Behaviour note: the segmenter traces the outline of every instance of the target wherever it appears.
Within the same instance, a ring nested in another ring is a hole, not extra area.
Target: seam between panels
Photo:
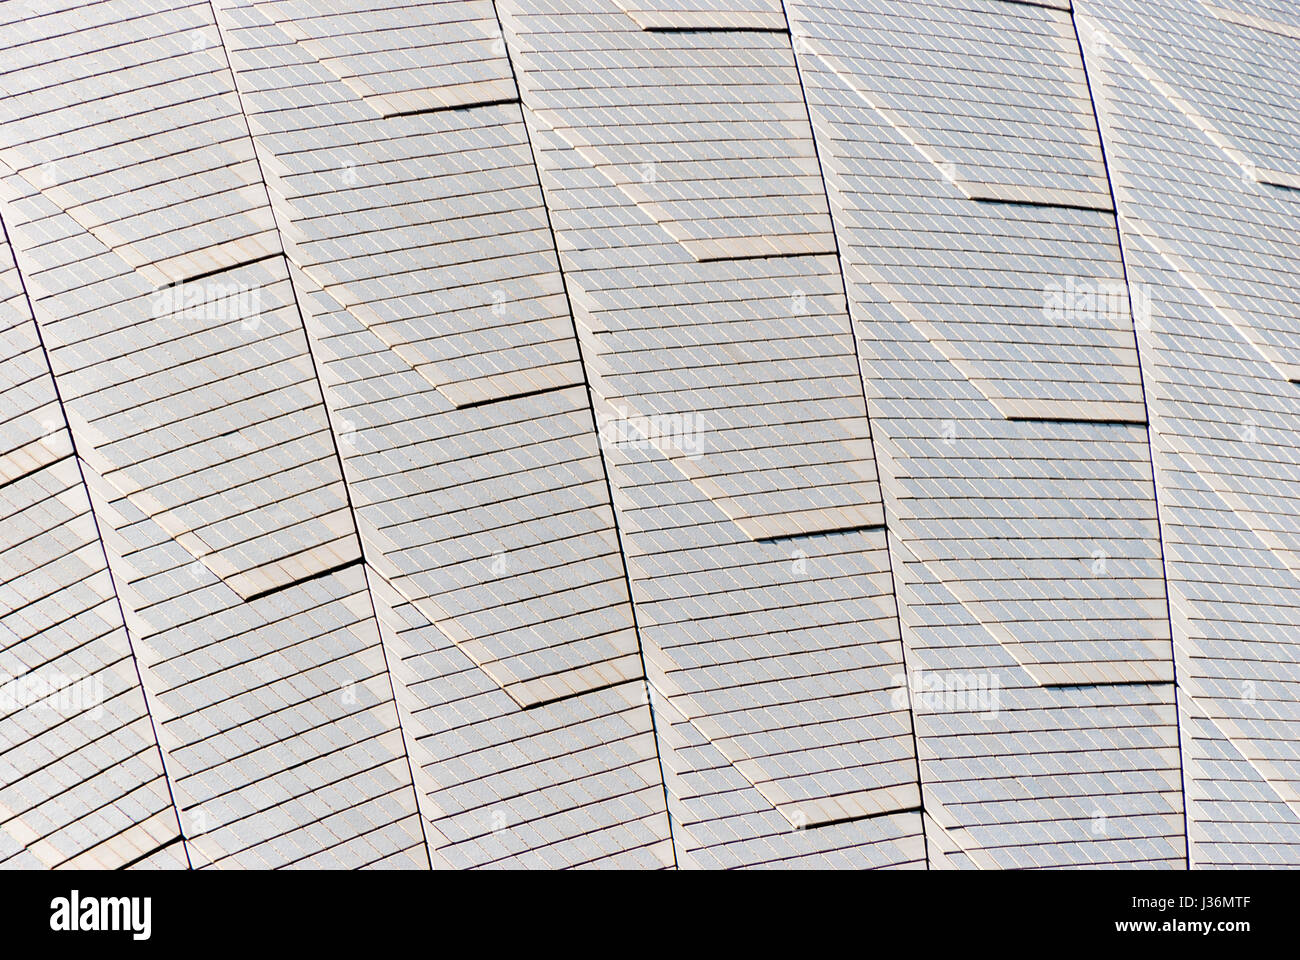
[[[149,693],[145,683],[120,594],[118,590],[96,510],[85,475],[74,432],[70,423],[53,366],[18,257],[18,251],[11,241],[3,216],[0,212],[0,235],[10,248],[23,294],[50,377],[56,398],[72,450],[71,455],[87,498],[88,511],[92,521],[119,614],[149,723],[158,753],[162,775],[176,819],[179,836],[189,869],[194,869],[182,820],[166,758],[154,717]],[[162,847],[156,847],[145,856],[155,852]]]
[[[647,708],[649,712],[657,762],[665,803],[665,814],[674,869],[680,869],[669,795],[662,757],[658,721],[645,659],[644,648],[624,541],[604,446],[601,441],[592,388],[586,365],[563,260],[560,252],[535,148],[527,120],[527,108],[496,0],[492,0],[493,12],[518,99],[520,119],[536,178],[541,203],[556,259],[556,268],[561,280],[581,369],[603,474],[627,592],[632,624],[637,641]]]
[[[401,739],[416,808],[416,818],[419,823],[429,869],[433,871],[432,853],[425,824],[425,816],[419,789],[414,775],[413,764],[401,715],[401,708],[395,691],[395,682],[383,636],[383,626],[377,614],[370,585],[368,565],[363,560],[361,567],[367,595],[370,597],[372,614],[374,618],[380,650],[389,684],[398,731]],[[358,530],[358,541],[360,544],[360,534]]]
[[[867,395],[856,326],[847,286],[839,238],[835,223],[835,213],[829,192],[800,64],[799,54],[791,24],[786,0],[780,0],[801,97],[809,125],[809,135],[823,188],[834,249],[834,254],[844,296],[845,314],[849,322],[850,334],[864,406],[864,417],[868,427],[868,438],[877,475],[877,488],[880,495],[887,563],[898,631],[901,663],[907,695],[909,724],[912,738],[919,806],[914,809],[919,815],[925,865],[928,871],[932,868],[925,823],[926,815],[924,786],[921,772],[919,746],[907,658],[907,645],[903,630],[897,578],[894,571],[894,560],[887,503],[875,445],[875,431],[871,429],[870,404]]]
[[[1139,380],[1146,417],[1146,434],[1149,460],[1152,476],[1152,493],[1165,595],[1166,619],[1169,625],[1174,715],[1174,721],[1179,757],[1179,784],[1182,801],[1184,843],[1185,847],[1184,867],[1190,871],[1192,866],[1186,783],[1186,761],[1183,744],[1175,631],[1172,615],[1166,552],[1163,534],[1164,523],[1161,514],[1158,477],[1152,437],[1153,422],[1149,405],[1137,323],[1132,308],[1132,289],[1130,284],[1118,203],[1109,167],[1109,161],[1099,113],[1076,16],[1076,10],[1072,4],[1069,13],[1091,106],[1114,215],[1116,240],[1125,287],[1129,300]]]
[[[341,454],[327,392],[319,373],[319,365],[312,346],[312,338],[306,323],[276,210],[272,201],[261,160],[261,151],[247,115],[237,74],[233,68],[217,8],[217,0],[208,0],[227,70],[254,157],[261,183],[286,269],[286,275],[293,298],[314,380],[320,392],[322,405],[335,457],[338,463],[347,507],[352,522],[363,572],[363,580],[393,700],[393,708],[406,762],[428,865],[433,870],[432,855],[409,750],[383,634],[368,576],[365,545],[357,519],[344,459]]]

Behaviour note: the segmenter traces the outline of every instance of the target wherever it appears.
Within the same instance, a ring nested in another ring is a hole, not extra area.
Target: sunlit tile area
[[[0,868],[224,869],[1300,867],[1300,118],[1300,13],[1285,0],[42,0],[0,4]]]

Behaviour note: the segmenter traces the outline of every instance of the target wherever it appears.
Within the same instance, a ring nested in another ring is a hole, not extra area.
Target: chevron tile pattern
[[[1284,0],[158,0],[43,0],[0,7],[0,867],[195,869],[1300,867],[1300,119],[1300,14]]]

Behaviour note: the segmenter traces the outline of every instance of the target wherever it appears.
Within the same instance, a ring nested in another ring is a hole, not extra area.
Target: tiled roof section
[[[904,865],[920,857],[919,798],[908,710],[895,693],[903,669],[867,421],[837,263],[833,257],[752,258],[731,262],[694,263],[671,234],[545,118],[548,92],[524,85],[524,100],[589,375],[618,511],[650,684],[661,704],[656,708],[676,844],[689,863],[849,862]],[[550,53],[551,21],[518,4],[503,5],[503,20],[525,74]],[[707,782],[725,777],[736,808],[709,807]]]
[[[652,453],[616,451],[610,458],[624,502],[619,502],[651,683],[793,824],[801,827],[918,806],[908,709],[893,695],[903,670],[882,531],[815,536],[782,543],[753,543],[738,537],[722,515]],[[651,490],[673,492],[673,506],[653,504]]]
[[[650,443],[755,540],[884,525],[859,379],[844,314],[842,288],[834,259],[703,265],[686,263],[629,270],[611,269],[574,281],[574,300],[581,324],[593,332],[594,350],[587,365],[595,389],[611,403],[601,425],[608,443]]]
[[[555,254],[518,106],[502,105],[385,121],[370,119],[354,93],[286,41],[282,33],[250,9],[222,10],[222,22],[290,258],[318,285],[369,327],[392,350],[458,406],[582,383],[582,375]]]
[[[258,0],[246,4],[236,0],[215,0],[222,11],[243,5],[275,24],[277,30],[338,79],[379,115],[455,109],[518,99],[491,0],[379,0],[342,7],[305,0]]]
[[[64,211],[39,182],[15,172],[4,179],[16,252],[55,374],[151,708],[190,861],[196,866],[364,865],[403,857],[427,864],[409,773],[337,455],[283,256],[276,252],[242,265],[230,262],[225,230],[174,230],[184,205],[158,205],[132,192],[119,202],[135,235],[173,233],[187,252],[186,269],[217,264],[225,269],[157,289],[106,236]],[[254,164],[239,166],[248,186],[210,198],[211,223],[241,223],[243,198],[269,223],[272,214]],[[243,134],[242,156],[255,160],[229,74],[222,66],[200,81],[192,72],[180,87],[218,102]],[[169,13],[181,22],[210,18],[169,55],[176,60],[224,58],[207,3]],[[143,42],[126,52],[141,68],[114,72],[114,84],[146,84],[165,51]],[[202,153],[190,151],[170,160],[174,191],[200,187]],[[123,53],[100,51],[78,59],[90,75],[114,69]],[[74,194],[85,173],[62,163],[55,168]],[[156,827],[130,860],[166,841]],[[182,122],[154,112],[149,123]],[[123,89],[120,109],[132,104],[132,91]],[[121,804],[128,816],[146,801]],[[21,131],[21,118],[2,128]]]
[[[1106,191],[1095,125],[1068,16],[1044,9],[1009,5],[1000,0],[978,0],[979,13],[951,4],[921,4],[913,15],[881,3],[879,10],[849,10],[804,3],[791,6],[803,83],[829,91],[813,114],[830,194],[843,207],[839,227],[853,231],[853,244],[840,237],[847,279],[870,284],[1005,416],[1013,419],[1145,421],[1131,315],[1112,215],[1105,211],[973,202],[965,178],[1021,184],[1026,190]],[[936,100],[933,72],[941,68],[983,95],[970,103],[971,118],[955,118],[963,98]],[[869,152],[863,138],[885,141],[883,157]],[[952,124],[918,133],[917,124]],[[1068,32],[1074,66],[1069,63],[1063,32]],[[1043,47],[1031,63],[1035,36]],[[1031,67],[1038,73],[1019,77],[1015,71]],[[984,199],[1016,200],[1011,194]],[[857,253],[870,248],[870,261]]]
[[[393,696],[362,566],[354,566],[246,603],[181,550],[126,499],[96,498],[96,512],[115,521],[105,540],[137,641],[183,829],[195,866],[274,868],[289,866],[358,867],[375,865],[395,857],[414,867],[428,864]]]
[[[500,4],[501,14],[521,44],[520,82],[536,125],[556,133],[698,261],[834,252],[834,241],[788,35],[759,32],[649,32],[641,30],[610,0],[597,3]]]
[[[358,559],[356,536],[344,496],[342,480],[282,258],[277,257],[212,278],[156,291],[142,290],[135,275],[121,273],[80,289],[35,298],[36,310],[86,462],[115,489],[128,496],[196,558],[247,598]],[[46,218],[15,224],[12,233],[19,244],[32,244],[49,227],[66,225],[66,218],[51,211]],[[71,255],[75,246],[103,250],[87,235],[70,229],[68,238],[55,243]],[[104,266],[113,267],[114,255],[101,251]],[[36,289],[46,271],[34,270]],[[32,198],[31,208],[45,210],[40,199]],[[19,257],[39,257],[29,246]]]
[[[1262,16],[1241,6],[1227,7],[1206,2],[1205,9],[1223,22],[1294,39],[1300,39],[1300,24],[1285,16],[1275,17],[1281,11],[1273,10],[1260,11],[1273,16]]]
[[[116,275],[125,263],[149,288],[179,282],[278,252],[279,242],[208,3],[174,3],[144,12],[122,3],[89,4],[0,25],[1,77],[7,95],[0,116],[0,173],[13,172],[113,257],[111,268],[86,239],[77,247],[75,266],[43,279],[32,276],[33,295],[72,290],[88,277]],[[10,227],[18,245],[18,225],[29,217],[30,204],[18,204]],[[67,265],[71,254],[55,249],[40,264]],[[47,224],[45,240],[67,237],[68,225]],[[26,192],[10,183],[4,190],[4,199],[15,204]]]
[[[1064,865],[1108,861],[1174,863],[1183,855],[1176,727],[1172,717],[1172,666],[1150,463],[1143,428],[1109,421],[1145,420],[1128,309],[1100,317],[1063,315],[1044,324],[1050,285],[1123,283],[1113,216],[1097,210],[973,202],[860,87],[852,71],[820,54],[817,39],[836,35],[845,49],[868,50],[868,19],[840,14],[838,26],[820,4],[791,5],[792,29],[835,216],[884,494],[927,816],[946,836],[948,865],[1001,866]],[[1127,745],[1114,732],[1137,715],[1152,729],[1145,742]],[[996,130],[966,136],[974,145],[998,146]],[[1043,14],[1006,5],[1002,17]],[[1093,816],[1105,817],[1105,833],[1092,831]],[[1067,720],[1067,713],[1086,704],[1085,715]]]
[[[221,54],[210,24],[126,47],[127,53],[89,50],[74,61],[89,78],[110,70],[113,80],[71,86],[57,128],[68,132],[39,144],[54,166],[32,166],[1,178],[12,212],[9,228],[72,423],[86,462],[245,598],[358,559],[357,544],[325,415],[285,270],[274,233],[234,241],[250,222],[271,224],[271,214],[227,70],[214,67],[197,80],[193,72]],[[58,148],[128,139],[138,133],[131,104],[160,95],[151,72],[175,65],[184,74],[177,91],[217,89],[186,111],[154,110],[141,120],[179,151],[156,161],[169,172],[130,169],[123,176],[149,178],[141,189],[120,193],[120,177],[95,171],[105,154],[88,153],[83,164]],[[230,149],[214,158],[218,146],[195,150],[184,129],[210,105]],[[13,146],[5,163],[18,170],[14,157],[31,146],[31,120],[12,116],[0,126],[0,139]],[[138,28],[178,30],[198,14],[192,9],[140,20]],[[93,226],[106,218],[83,214],[103,194],[102,213],[113,212],[111,234]],[[204,185],[213,164],[218,182],[235,176],[241,183],[210,193]],[[147,264],[166,260],[168,267],[142,269],[123,238],[129,235]],[[157,237],[175,256],[137,246],[145,236]],[[186,205],[194,192],[205,198],[202,219]],[[193,214],[194,227],[173,227]],[[127,69],[115,69],[124,55],[131,58]],[[125,84],[142,84],[138,99]],[[216,54],[197,41],[211,38]]]
[[[1184,863],[1183,798],[1171,684],[1040,686],[928,572],[926,567],[913,564],[898,567],[899,603],[912,622],[904,625],[927,822],[926,835],[933,867],[996,869],[1103,865],[1178,867]],[[936,844],[957,852],[942,859],[934,857]]]
[[[975,281],[989,255],[1026,227],[1025,214],[999,210],[967,220],[974,205],[941,199],[950,188],[881,116],[856,98],[837,73],[821,69],[814,55],[804,70],[816,127],[829,135],[823,153],[836,210],[866,386],[883,404],[873,420],[889,517],[911,559],[934,567],[934,573],[1044,683],[1171,680],[1168,634],[1149,460],[1142,428],[1119,425],[1009,422],[928,334],[921,310],[933,310],[924,291],[938,287],[953,271],[970,271],[972,282],[948,287],[955,297],[983,289]],[[952,233],[935,229],[914,234],[907,257],[914,263],[938,251],[949,270],[924,272],[900,258],[901,242],[882,227],[881,206],[934,210],[929,216],[967,242],[951,244]],[[991,326],[1011,321],[1080,261],[1044,263],[1036,273],[1003,279],[1025,306],[991,301],[982,312]],[[1115,245],[1114,223],[1106,227],[1093,212],[1042,209],[1028,225],[1046,234],[1090,236],[1099,255]],[[887,283],[893,271],[921,282],[917,295]],[[1028,375],[1034,366],[1007,355],[1007,367]],[[938,214],[955,202],[963,217]],[[1019,354],[1022,336],[1005,338]],[[970,325],[958,312],[954,331]]]
[[[304,0],[65,0],[0,6],[0,867],[494,868],[1293,866],[1300,862],[1300,476],[1297,311],[1300,14],[1285,0],[388,0],[348,5]]]
[[[1206,6],[1218,12],[1228,11],[1238,16],[1249,16],[1287,26],[1300,28],[1300,13],[1286,0],[1203,0]]]
[[[1111,210],[1111,202],[1081,56],[1069,12],[1038,6],[1010,5],[1003,0],[920,0],[904,7],[886,0],[868,0],[852,4],[801,3],[809,19],[797,18],[796,49],[819,56],[899,131],[907,140],[969,198]]]
[[[0,244],[0,392],[7,449],[0,458],[0,566],[6,573],[0,592],[0,695],[0,783],[0,863],[7,867],[121,867],[173,843],[184,868],[177,813],[170,797],[118,601],[50,372],[7,240]]]
[[[371,581],[386,642],[436,866],[509,868],[593,866],[659,868],[675,865],[657,759],[656,742],[643,682],[625,683],[521,711],[457,646],[382,581]]]
[[[753,540],[882,525],[883,521],[865,412],[834,258],[753,258],[738,262],[698,263],[686,256],[672,234],[549,121],[550,91],[527,89],[525,98],[543,171],[563,163],[567,187],[550,201],[559,246],[566,258],[566,279],[577,325],[593,337],[585,365],[594,389],[610,406],[598,412],[606,440],[646,443],[658,449]],[[548,18],[508,5],[502,11],[525,72],[566,50],[575,41]],[[772,216],[780,216],[780,198],[770,203]]]
[[[6,233],[0,246],[0,318],[3,337],[0,359],[0,397],[4,398],[0,411],[3,441],[0,445],[0,485],[11,483],[71,455],[72,451],[56,389],[32,314],[22,278],[16,266]]]
[[[67,457],[0,488],[0,561],[8,572],[2,597],[0,673],[7,703],[0,720],[0,765],[4,786],[0,793],[0,863],[7,867],[120,867],[179,837],[178,818],[170,798],[125,631],[85,493],[73,458]]]
[[[820,824],[801,818],[795,824],[772,808],[770,803],[696,726],[677,713],[675,700],[656,698],[655,707],[680,867],[692,869],[726,869],[747,867],[866,868],[925,868],[926,862],[920,812],[911,810],[871,817]]]
[[[495,106],[446,114],[337,122],[279,110],[257,67],[267,50],[285,53],[274,27],[247,16],[232,24],[233,63],[249,103],[258,149],[273,177],[279,219],[293,242],[290,252],[307,325],[319,347],[362,537],[373,569],[453,640],[521,705],[534,705],[642,676],[635,634],[591,412],[577,362],[577,346],[518,106]],[[438,202],[418,201],[401,222],[424,221],[417,227],[390,229],[389,208],[432,163],[457,155]],[[348,119],[352,104],[341,84],[324,84]],[[362,258],[349,254],[357,242],[375,253]]]
[[[1290,288],[1300,194],[1261,181],[1239,163],[1244,142],[1224,139],[1226,113],[1191,114],[1183,106],[1209,93],[1201,72],[1211,46],[1223,87],[1238,86],[1234,115],[1249,99],[1281,96],[1291,79],[1252,67],[1258,51],[1232,28],[1180,4],[1158,3],[1136,10],[1130,3],[1095,3],[1082,33],[1090,65],[1100,80],[1099,108],[1117,195],[1130,280],[1159,305],[1149,329],[1141,331],[1160,497],[1179,684],[1190,861],[1193,867],[1293,865],[1300,840],[1300,772],[1292,742],[1297,728],[1297,639],[1300,635],[1300,490],[1299,399],[1280,352],[1295,342],[1295,295]],[[1294,157],[1300,140],[1283,125],[1269,135]],[[1265,4],[1236,4],[1232,7],[1276,18],[1286,14]]]
[[[590,408],[580,387],[461,410],[455,410],[336,305],[327,310],[327,295],[309,293],[306,300],[317,334],[342,434],[342,448],[362,536],[372,567],[522,706],[539,703],[641,676],[636,639]]]
[[[1259,869],[1292,867],[1300,856],[1300,812],[1279,793],[1276,782],[1261,772],[1257,750],[1226,734],[1221,724],[1183,710],[1180,716],[1188,791],[1188,829],[1193,867],[1219,869]]]
[[[1167,124],[1193,132],[1199,162],[1212,164],[1214,169],[1180,171],[1179,177],[1194,180],[1219,177],[1259,184],[1259,194],[1276,194],[1282,210],[1293,208],[1300,189],[1295,143],[1300,142],[1300,125],[1287,105],[1300,97],[1294,72],[1278,65],[1300,54],[1300,41],[1220,21],[1197,4],[1175,5],[1161,2],[1134,12],[1122,23],[1108,19],[1089,21],[1095,29],[1084,31],[1098,74],[1097,103],[1100,112],[1124,108],[1121,89],[1137,83],[1157,96],[1155,108]],[[1228,216],[1206,218],[1200,213],[1204,196],[1183,194],[1176,185],[1162,185],[1155,194],[1138,194],[1130,178],[1115,184],[1124,217],[1141,223],[1163,256],[1208,305],[1225,318],[1286,379],[1300,383],[1300,342],[1294,333],[1300,318],[1293,287],[1286,280],[1296,271],[1297,245],[1290,227],[1278,238],[1270,222],[1260,237],[1238,221],[1236,200]],[[1143,25],[1158,24],[1166,35],[1154,38]],[[1180,56],[1168,59],[1166,43],[1177,43]],[[1136,74],[1140,81],[1119,81],[1113,73]],[[1277,214],[1265,214],[1269,221],[1277,222]]]
[[[1195,111],[1250,157],[1258,182],[1300,189],[1300,165],[1292,147],[1300,131],[1293,112],[1281,105],[1300,96],[1300,86],[1292,72],[1278,66],[1299,49],[1300,27],[1294,15],[1261,8],[1228,7],[1206,2],[1188,7],[1188,19],[1174,31],[1184,33],[1189,27],[1199,32],[1200,40],[1184,50],[1182,58],[1163,67],[1161,74],[1186,96]],[[1132,44],[1144,51],[1155,51],[1149,37],[1142,41],[1135,37]],[[1204,21],[1206,12],[1219,23]],[[1224,69],[1225,58],[1231,69]]]

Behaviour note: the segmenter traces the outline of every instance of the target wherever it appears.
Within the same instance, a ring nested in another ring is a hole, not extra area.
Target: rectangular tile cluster
[[[370,108],[383,116],[460,108],[518,99],[491,0],[385,0],[340,8],[305,0],[215,0],[225,16],[237,16],[241,11],[271,22],[302,51],[344,84]]]
[[[759,32],[649,32],[611,3],[550,3],[546,9],[549,58],[533,57],[521,71],[521,83],[537,95],[528,101],[539,126],[552,130],[698,261],[834,252],[834,241],[788,35]],[[512,15],[516,5],[500,4],[503,17]]]
[[[1109,420],[1141,423],[1145,418],[1131,318],[1096,127],[1069,14],[994,0],[979,0],[973,5],[934,1],[903,10],[875,2],[863,10],[818,3],[796,4],[795,32],[804,82],[835,87],[836,110],[817,116],[827,182],[859,244],[874,250],[870,264],[844,250],[847,278],[871,284],[1008,418]],[[858,116],[884,128],[891,150],[910,162],[893,170],[869,155],[856,155],[854,140],[873,134]],[[969,96],[951,96],[954,85]]]

